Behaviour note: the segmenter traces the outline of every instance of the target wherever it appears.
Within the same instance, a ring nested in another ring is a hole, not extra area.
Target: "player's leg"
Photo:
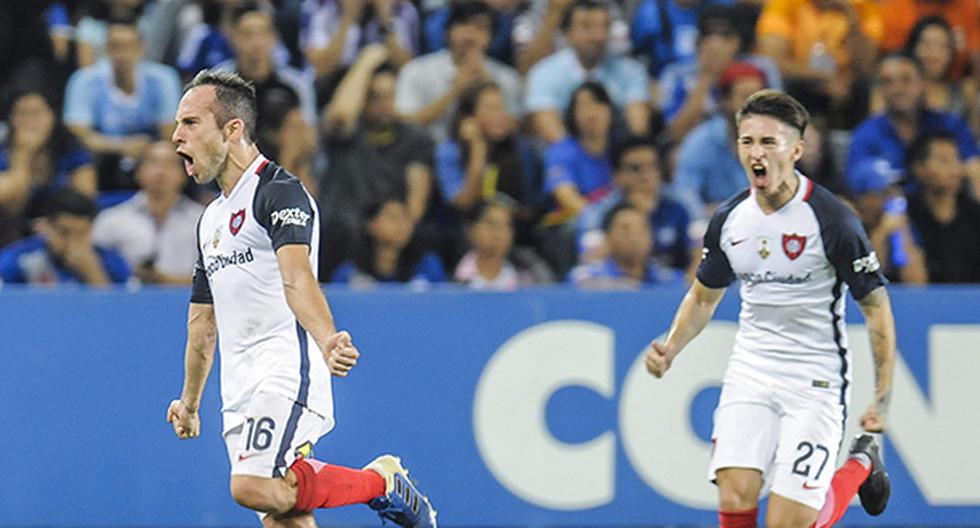
[[[293,513],[280,516],[266,515],[262,520],[263,528],[317,528],[315,520],[312,514],[308,513]]]
[[[815,523],[816,528],[826,528],[832,526],[843,516],[855,494],[860,493],[862,506],[870,515],[877,515],[884,511],[890,494],[890,481],[880,458],[879,447],[872,436],[864,434],[857,437],[852,444],[846,461],[835,473],[823,507]]]
[[[758,501],[763,483],[763,475],[760,470],[752,468],[743,468],[729,467],[717,470],[715,474],[715,480],[719,490],[719,527],[724,528],[755,528],[757,524],[758,508]]]
[[[769,528],[808,528],[812,527],[818,516],[819,511],[807,505],[785,497],[773,491],[770,495],[767,509],[766,524]]]

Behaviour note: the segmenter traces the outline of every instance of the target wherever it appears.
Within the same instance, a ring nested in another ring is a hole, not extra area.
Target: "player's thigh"
[[[843,406],[831,398],[824,400],[813,398],[798,405],[785,407],[781,422],[779,443],[771,477],[771,492],[791,501],[801,504],[818,512],[822,507],[836,468],[836,462],[843,431]]]
[[[316,524],[314,516],[310,513],[305,513],[301,514],[289,514],[282,516],[267,515],[262,520],[263,528],[316,528]]]
[[[785,497],[773,491],[769,496],[766,519],[766,526],[770,528],[809,528],[814,525],[819,515],[819,511],[809,506]]]
[[[763,385],[745,376],[728,375],[723,385],[719,404],[714,412],[713,421],[711,462],[709,468],[709,479],[715,481],[716,472],[722,468],[752,468],[765,473],[773,459],[778,442],[779,415],[775,408],[770,394]]]
[[[325,422],[324,418],[286,397],[266,392],[257,392],[247,407],[243,423],[227,432],[225,438],[230,459],[232,476],[244,475],[267,478],[281,478],[299,455],[306,456],[323,433]]]

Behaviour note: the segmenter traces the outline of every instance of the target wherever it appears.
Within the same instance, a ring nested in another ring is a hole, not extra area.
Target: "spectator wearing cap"
[[[527,108],[530,113],[534,133],[546,143],[554,143],[566,137],[570,133],[560,117],[571,101],[573,92],[586,80],[601,83],[615,105],[616,115],[622,115],[630,132],[637,134],[648,133],[650,126],[650,100],[647,77],[641,64],[633,59],[608,54],[609,32],[611,16],[608,5],[598,0],[574,0],[565,12],[562,27],[568,46],[541,60],[529,72],[527,82]]]
[[[451,123],[458,99],[463,92],[480,82],[491,81],[499,86],[511,116],[523,116],[522,99],[522,82],[516,70],[488,56],[487,51],[493,31],[494,13],[487,4],[478,0],[464,0],[452,3],[446,27],[447,48],[415,58],[404,66],[399,74],[396,92],[396,110],[405,120],[425,127],[436,142],[442,142],[450,136]]]
[[[980,203],[966,188],[966,169],[957,138],[951,134],[941,132],[920,137],[910,148],[909,167],[914,177],[919,183],[919,188],[909,196],[908,211],[914,231],[924,250],[926,266],[931,283],[976,283],[980,281]]]
[[[671,190],[685,205],[693,218],[706,220],[719,203],[747,187],[744,171],[738,159],[735,149],[736,130],[734,117],[737,111],[751,94],[766,87],[765,74],[751,63],[736,62],[722,72],[717,87],[720,99],[720,113],[695,127],[680,144],[676,168]]]
[[[694,127],[717,110],[718,102],[716,87],[722,73],[737,60],[749,64],[763,73],[764,80],[769,87],[781,89],[781,77],[774,63],[768,57],[752,55],[744,49],[742,37],[734,23],[735,11],[729,6],[715,5],[704,9],[698,19],[697,55],[695,61],[674,63],[667,66],[660,76],[658,89],[661,99],[660,103],[671,139],[679,141]]]
[[[46,200],[44,216],[35,223],[36,235],[10,245],[0,251],[0,282],[16,284],[77,284],[100,286],[126,282],[130,273],[129,267],[123,257],[115,251],[95,246],[92,241],[92,223],[97,210],[94,201],[69,188],[64,188],[53,194]]]
[[[877,82],[884,104],[883,111],[866,119],[853,132],[846,166],[845,175],[850,185],[855,173],[855,168],[869,161],[885,160],[893,170],[906,171],[907,147],[920,135],[947,132],[956,138],[959,153],[966,167],[966,172],[975,197],[980,196],[980,152],[976,140],[966,123],[956,115],[927,108],[924,96],[925,85],[921,64],[913,57],[901,54],[893,54],[885,57],[878,63]],[[905,192],[913,190],[917,183],[914,179],[905,178]]]
[[[908,217],[906,213],[906,200],[895,183],[898,175],[882,160],[867,162],[856,169],[852,185],[852,190],[857,211],[884,272],[888,280],[910,284],[923,284],[927,282],[926,267],[922,250],[912,234]]]

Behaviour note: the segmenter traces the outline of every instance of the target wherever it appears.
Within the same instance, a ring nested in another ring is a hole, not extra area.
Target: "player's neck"
[[[229,151],[225,166],[217,179],[220,188],[225,198],[229,195],[243,175],[244,172],[260,154],[257,146],[253,143],[245,145],[233,145]]]
[[[794,172],[788,177],[783,179],[773,193],[769,193],[755,192],[756,199],[765,214],[770,214],[780,209],[788,203],[796,194],[801,184],[801,178]]]

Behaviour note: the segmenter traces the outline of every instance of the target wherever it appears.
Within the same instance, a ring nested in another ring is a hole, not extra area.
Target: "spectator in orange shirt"
[[[769,56],[779,65],[788,87],[798,83],[812,84],[815,89],[832,97],[836,114],[845,120],[858,121],[867,111],[868,80],[882,35],[883,27],[877,3],[869,0],[772,0],[764,7],[758,23],[759,44],[761,53]],[[855,123],[834,123],[845,128]]]
[[[968,64],[972,61],[974,75],[980,75],[980,4],[975,0],[881,0],[880,6],[884,32],[880,45],[885,53],[901,49],[909,36],[913,27],[920,18],[930,15],[939,15],[946,19],[952,27],[956,40],[957,54],[953,69],[954,76],[962,76]]]

